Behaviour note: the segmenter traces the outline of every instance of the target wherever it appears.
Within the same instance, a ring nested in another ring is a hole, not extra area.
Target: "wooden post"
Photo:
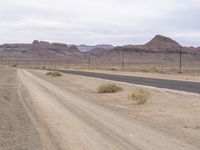
[[[8,53],[8,64],[9,70],[10,72],[11,64],[11,50],[9,48]]]
[[[54,54],[53,66],[53,69],[55,73],[56,67],[56,58]]]
[[[125,57],[123,49],[122,51],[122,67],[123,71],[125,67]]]
[[[65,55],[65,59],[64,66],[68,67],[67,66],[67,55]]]
[[[182,46],[180,46],[180,58],[179,67],[179,71],[182,72]]]
[[[70,67],[70,56],[68,54],[68,70]]]
[[[89,55],[88,66],[89,70],[91,67],[91,59]]]

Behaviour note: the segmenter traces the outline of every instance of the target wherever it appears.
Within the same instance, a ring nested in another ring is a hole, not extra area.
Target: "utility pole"
[[[66,65],[67,67],[67,53],[65,56],[64,67]]]
[[[53,69],[55,73],[56,67],[56,58],[54,54],[53,66]]]
[[[68,69],[70,69],[70,55],[68,55]]]
[[[180,58],[179,67],[179,71],[182,72],[182,46],[180,46]]]
[[[89,55],[88,66],[89,70],[91,67],[91,59]]]
[[[122,51],[122,70],[124,70],[125,66],[125,55],[123,49]]]
[[[8,53],[8,64],[9,70],[10,72],[11,62],[11,53],[10,55],[11,51],[9,48]]]

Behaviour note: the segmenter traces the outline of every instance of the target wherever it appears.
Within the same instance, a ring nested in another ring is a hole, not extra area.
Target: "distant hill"
[[[111,45],[99,45],[93,46],[81,45],[75,46],[77,45],[70,45],[63,43],[51,43],[44,41],[40,41],[36,40],[29,44],[24,43],[20,44],[21,43],[11,44],[6,44],[0,45],[0,61],[5,60],[11,59],[16,60],[48,60],[53,61],[56,57],[56,60],[63,60],[65,63],[70,60],[74,64],[80,65],[81,64],[87,64],[88,62],[89,56],[91,56],[91,61],[95,62],[96,65],[106,66],[110,65],[111,67],[115,65],[120,66],[122,57],[122,52],[125,52],[125,59],[126,63],[130,65],[143,64],[147,65],[154,64],[161,65],[161,64],[165,65],[169,65],[173,64],[177,65],[179,60],[180,44],[174,40],[168,37],[160,35],[156,35],[152,40],[143,45],[130,45],[118,46],[114,47]],[[188,47],[182,47],[183,58],[185,65],[196,66],[200,66],[200,48]]]
[[[156,35],[151,41],[145,44],[145,46],[149,49],[158,50],[156,51],[165,50],[179,50],[180,48],[180,44],[174,40],[165,36],[160,35]]]
[[[114,46],[106,44],[101,44],[99,45],[94,46],[86,45],[78,45],[77,47],[79,50],[84,52],[89,51],[95,49],[113,49],[114,47]]]
[[[95,56],[101,56],[108,53],[112,51],[114,49],[106,49],[100,48],[96,48],[91,50],[90,50],[86,52],[87,54]]]
[[[147,43],[143,45],[128,45],[115,47],[114,49],[117,50],[131,51],[140,52],[154,53],[161,52],[178,52],[180,49],[180,44],[174,40],[165,36],[160,35],[156,35],[154,38]]]
[[[42,41],[34,40],[32,44],[6,44],[0,45],[0,58],[4,58],[4,59],[8,57],[15,57],[15,59],[20,59],[24,58],[29,59],[51,59],[54,57],[65,57],[66,54],[71,53],[80,53],[76,46],[68,46],[67,44],[59,43],[51,43],[44,41]]]
[[[117,46],[115,47],[111,50],[106,52],[104,51],[98,50],[98,54],[96,51],[95,53],[96,50],[92,53],[93,50],[89,51],[94,55],[96,53],[97,58],[97,62],[102,64],[107,65],[113,66],[117,64],[119,66],[120,66],[122,59],[122,52],[124,52],[125,57],[125,61],[129,67],[132,66],[144,65],[145,66],[149,65],[152,66],[176,66],[176,68],[179,62],[180,44],[174,40],[168,37],[160,35],[156,35],[154,38],[147,43],[143,45],[131,45]],[[192,67],[200,65],[200,49],[198,48],[186,47],[182,47],[182,52],[183,56],[182,56],[184,64],[184,65],[188,67],[188,66]]]

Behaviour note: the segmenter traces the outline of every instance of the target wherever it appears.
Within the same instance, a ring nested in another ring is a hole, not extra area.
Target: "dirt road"
[[[1,70],[1,76],[0,80],[1,86],[0,133],[0,149],[4,150],[11,149],[28,149],[41,150],[39,149],[56,150],[136,150],[140,149],[149,150],[167,150],[171,149],[176,150],[196,150],[200,149],[200,131],[198,115],[194,116],[191,114],[187,116],[179,114],[179,118],[175,116],[170,116],[170,114],[151,115],[151,111],[147,110],[139,113],[124,105],[119,105],[119,109],[114,105],[118,102],[112,102],[112,105],[106,105],[106,103],[100,100],[98,96],[87,89],[80,90],[81,80],[67,81],[64,79],[54,79],[46,76],[42,73],[38,71],[22,70]],[[199,108],[200,104],[194,100],[196,107],[191,111],[199,112]],[[186,126],[187,122],[192,123]],[[200,98],[197,95],[196,99]],[[178,111],[176,113],[183,113]],[[121,107],[126,109],[120,109]],[[184,112],[184,107],[182,111]]]
[[[18,92],[20,85],[17,78],[17,70],[0,69],[0,150],[11,150],[15,149],[15,150],[36,149],[42,149],[42,144],[39,139],[39,136],[36,129],[31,120],[26,110],[21,102],[21,98]]]

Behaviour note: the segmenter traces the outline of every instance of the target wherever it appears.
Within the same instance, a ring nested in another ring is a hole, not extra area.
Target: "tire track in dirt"
[[[17,92],[18,87],[18,83],[15,69],[9,69],[11,70],[1,68],[0,71],[0,97],[1,95],[0,102],[0,149],[3,150],[10,150],[14,149],[18,150],[27,149],[31,149],[35,148],[38,149],[42,149],[42,148],[38,134],[21,103],[19,100],[19,96]]]

